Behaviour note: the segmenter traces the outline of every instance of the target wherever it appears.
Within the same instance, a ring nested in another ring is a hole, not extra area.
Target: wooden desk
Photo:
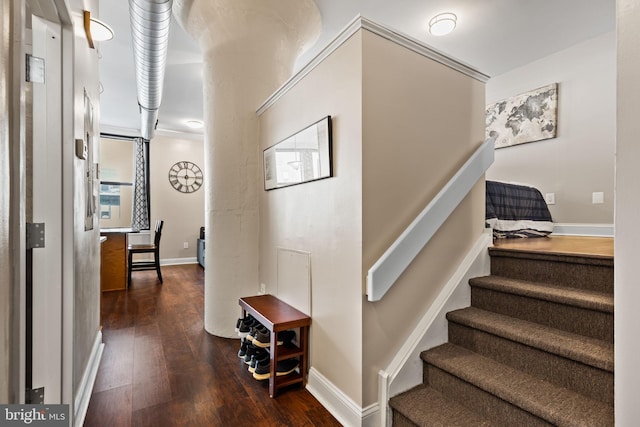
[[[107,240],[101,245],[101,291],[123,290],[127,288],[127,247],[128,243],[127,234],[138,231],[130,228],[112,228],[108,229],[100,229],[101,236],[106,236]]]
[[[305,385],[308,361],[308,337],[311,318],[268,293],[267,295],[263,295],[240,298],[239,303],[243,310],[243,318],[248,312],[271,332],[270,349],[270,366],[269,389],[270,397],[275,397],[278,389],[292,384],[301,383]],[[283,376],[276,376],[276,365],[278,361],[285,360],[299,357],[299,372]],[[287,347],[277,345],[277,333],[284,330],[299,328],[298,341],[298,348],[294,345]]]

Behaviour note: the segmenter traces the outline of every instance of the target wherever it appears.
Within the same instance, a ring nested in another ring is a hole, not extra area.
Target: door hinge
[[[27,249],[41,248],[45,248],[45,223],[27,223],[26,232],[26,237],[27,241],[26,243]]]
[[[41,388],[32,389],[28,389],[26,390],[25,401],[26,404],[44,404],[44,387],[39,387]]]
[[[26,82],[39,83],[45,83],[45,62],[44,58],[36,57],[30,54],[26,54],[26,76],[25,78]]]

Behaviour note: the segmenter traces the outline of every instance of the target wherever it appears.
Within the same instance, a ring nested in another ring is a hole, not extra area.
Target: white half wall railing
[[[383,297],[413,260],[429,241],[459,204],[466,196],[494,161],[494,139],[489,139],[480,146],[425,208],[384,253],[368,271],[367,280],[367,296],[369,301],[378,301]]]

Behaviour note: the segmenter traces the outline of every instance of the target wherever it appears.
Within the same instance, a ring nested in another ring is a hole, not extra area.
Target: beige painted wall
[[[165,135],[158,132],[150,143],[150,186],[151,208],[151,227],[153,227],[157,218],[164,220],[164,225],[161,243],[160,254],[162,260],[176,260],[182,258],[195,258],[200,227],[204,225],[204,186],[192,193],[180,193],[170,185],[168,175],[170,167],[180,160],[192,161],[204,171],[203,159],[204,155],[203,137],[199,137],[184,135]],[[183,248],[183,242],[188,242],[189,248]]]
[[[363,36],[363,190],[362,277],[406,227],[457,171],[484,139],[484,84],[366,31]],[[482,231],[484,214],[484,186],[481,182],[467,197],[381,301],[370,303],[363,294],[363,407],[377,401],[377,371],[386,367]]]
[[[100,291],[100,255],[98,215],[94,214],[94,228],[85,232],[84,211],[86,200],[84,188],[85,161],[73,155],[73,221],[74,245],[73,243],[74,299],[73,334],[74,338],[73,355],[73,394],[77,392],[89,360],[94,342],[100,327],[99,311]],[[97,10],[97,0],[86,2],[74,0],[70,6],[74,29],[73,78],[74,84],[73,135],[74,139],[83,138],[84,132],[84,89],[88,93],[93,106],[94,118],[93,162],[99,162],[98,125],[100,115],[99,104],[98,60],[97,51],[89,48],[83,30],[83,9]]]
[[[311,365],[362,408],[377,401],[378,370],[387,365],[483,229],[484,185],[478,184],[385,298],[378,303],[368,303],[364,294],[364,278],[368,269],[482,142],[484,135],[484,84],[434,62],[362,29],[266,111],[261,118],[261,139],[263,150],[329,113],[333,118],[334,178],[263,193],[261,203],[260,279],[274,293],[278,276],[276,253],[278,247],[311,252],[312,314]]]
[[[556,203],[550,209],[554,222],[575,223],[613,224],[614,199],[615,114],[616,108],[616,39],[613,31],[579,44],[499,76],[493,77],[487,84],[487,104],[555,82],[559,82],[558,117],[558,134],[557,138],[496,150],[496,161],[487,173],[487,179],[505,180],[527,183],[540,189],[542,193],[555,193]],[[592,192],[605,192],[605,204],[592,204]]]
[[[266,285],[267,292],[275,294],[277,289],[277,247],[309,252],[311,261],[312,321],[310,344],[310,364],[357,403],[361,403],[362,340],[361,315],[362,282],[361,271],[361,102],[361,36],[358,32],[260,117],[262,150],[268,147],[328,115],[333,117],[333,153],[334,177],[306,184],[264,192],[262,176],[258,177],[261,195],[260,234],[260,281]]]

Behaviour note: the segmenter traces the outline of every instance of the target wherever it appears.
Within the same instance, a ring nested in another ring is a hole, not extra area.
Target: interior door
[[[32,15],[32,55],[44,61],[44,81],[29,83],[32,93],[32,133],[31,144],[27,140],[27,156],[31,172],[27,177],[27,207],[29,222],[45,224],[45,246],[33,249],[26,259],[31,259],[31,272],[27,271],[28,288],[27,313],[31,301],[31,325],[27,319],[27,388],[39,389],[44,386],[44,403],[61,403],[62,399],[62,152],[61,29],[59,25]]]

